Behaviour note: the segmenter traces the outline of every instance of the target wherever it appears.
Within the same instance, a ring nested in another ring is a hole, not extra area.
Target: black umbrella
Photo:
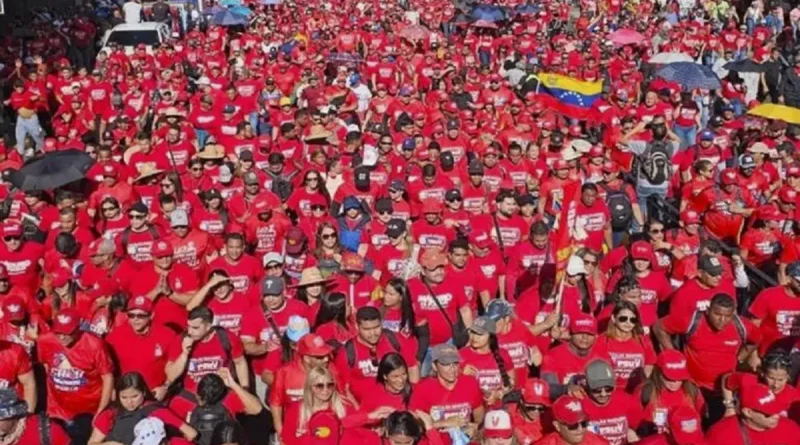
[[[19,170],[11,173],[9,180],[15,187],[24,191],[45,190],[51,190],[84,178],[86,173],[96,161],[85,152],[75,149],[61,151],[47,154],[28,163]]]
[[[730,71],[740,72],[745,73],[762,73],[766,71],[764,65],[757,63],[750,59],[745,59],[732,62],[728,62],[727,64],[723,65],[723,69]]]

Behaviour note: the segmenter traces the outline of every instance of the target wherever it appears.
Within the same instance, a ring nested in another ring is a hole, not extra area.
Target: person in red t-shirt
[[[6,340],[0,340],[0,387],[13,389],[22,398],[28,407],[28,412],[35,412],[37,399],[37,386],[34,378],[31,360],[26,350],[21,346]]]
[[[579,243],[598,252],[603,251],[604,244],[610,248],[613,246],[612,240],[611,217],[608,205],[602,200],[598,199],[598,189],[597,185],[590,183],[586,183],[581,188],[581,192],[580,199],[576,201],[575,214],[576,212],[575,228],[577,233],[586,236],[580,237]]]
[[[223,368],[227,368],[233,372],[238,383],[247,388],[249,380],[248,366],[244,356],[241,340],[227,330],[212,325],[214,317],[213,313],[208,307],[198,307],[189,312],[188,318],[188,327],[185,335],[176,338],[168,349],[165,371],[168,381],[183,380],[183,390],[193,394],[197,392],[198,383],[205,374],[215,373]]]
[[[724,374],[732,372],[739,363],[750,358],[760,340],[760,334],[753,324],[735,314],[736,303],[733,298],[725,294],[717,294],[712,298],[707,312],[696,311],[693,317],[677,317],[671,313],[653,326],[654,334],[663,349],[675,349],[671,335],[685,335],[685,351],[687,358],[688,369],[693,381],[701,388],[709,406],[709,418],[712,422],[718,420],[724,412],[721,395],[714,392],[719,378]]]
[[[43,364],[47,375],[47,388],[48,400],[47,413],[51,417],[65,421],[67,429],[74,443],[87,443],[91,429],[91,418],[106,409],[110,401],[113,389],[113,365],[105,343],[98,337],[80,330],[81,318],[73,308],[64,308],[54,319],[51,332],[41,336],[38,341],[38,361]]]
[[[128,323],[114,329],[106,338],[116,359],[121,374],[133,372],[139,373],[157,400],[163,400],[167,390],[165,368],[167,361],[167,349],[175,340],[177,336],[174,331],[164,326],[152,323],[153,304],[151,300],[143,296],[137,296],[129,299],[126,310]]]
[[[589,361],[596,358],[608,358],[596,345],[598,331],[596,319],[587,313],[571,318],[569,329],[570,335],[569,340],[549,350],[543,359],[540,373],[542,378],[555,388],[570,384],[575,376],[581,374]]]
[[[588,363],[584,371],[585,383],[581,388],[586,394],[582,401],[583,409],[586,413],[588,421],[588,428],[607,440],[613,445],[622,445],[639,440],[635,431],[641,420],[641,405],[622,389],[617,387],[614,370],[607,360],[601,359],[595,359]]]
[[[711,427],[706,434],[706,442],[711,445],[781,444],[796,445],[800,443],[800,427],[790,420],[779,416],[782,406],[767,385],[759,384],[754,384],[741,393],[741,411],[739,415],[726,417]]]
[[[697,445],[706,445],[703,433],[700,414],[693,408],[689,406],[682,406],[671,412],[668,418],[668,428],[665,433],[649,436],[644,438],[637,443],[640,445],[669,445],[674,444]]]
[[[69,445],[71,441],[70,437],[60,423],[53,421],[43,414],[29,415],[29,405],[17,396],[12,388],[0,389],[0,429],[0,435],[5,445]],[[44,440],[49,437],[49,441]]]
[[[761,327],[762,341],[759,350],[762,354],[772,348],[779,347],[787,351],[791,350],[800,336],[800,260],[787,265],[785,276],[787,280],[785,284],[768,288],[761,291],[755,298],[749,309],[754,325]]]
[[[554,403],[552,409],[553,426],[556,431],[546,435],[541,439],[534,443],[534,445],[560,445],[564,444],[575,445],[607,445],[610,443],[594,431],[588,428],[587,414],[584,410],[584,406],[583,401],[572,396],[565,395],[557,399]]]
[[[727,416],[736,414],[734,399],[734,394],[749,390],[752,385],[762,383],[768,386],[781,406],[780,415],[796,421],[798,412],[798,401],[800,401],[800,391],[790,384],[791,364],[790,356],[783,350],[778,349],[764,355],[758,374],[746,372],[734,372],[723,377],[721,384],[723,395],[723,405],[725,406]]]
[[[638,310],[632,302],[620,301],[615,304],[607,330],[598,338],[595,348],[610,358],[616,376],[618,388],[630,392],[650,375],[656,360],[656,354],[649,336],[645,335]]]

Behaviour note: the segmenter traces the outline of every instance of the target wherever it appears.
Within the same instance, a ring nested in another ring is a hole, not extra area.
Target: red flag
[[[576,212],[576,204],[580,191],[580,181],[572,181],[563,187],[563,192],[562,204],[558,218],[558,226],[555,233],[556,273],[556,282],[559,282],[565,271],[569,259],[572,253],[573,241],[571,230],[575,226]]]

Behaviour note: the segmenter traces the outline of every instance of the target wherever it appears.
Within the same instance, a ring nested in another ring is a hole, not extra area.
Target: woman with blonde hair
[[[284,444],[304,443],[300,440],[307,440],[311,437],[308,430],[309,421],[314,414],[323,411],[329,411],[342,421],[342,428],[351,428],[365,425],[376,420],[383,420],[395,409],[391,407],[380,407],[369,413],[359,412],[356,406],[342,395],[337,388],[334,374],[327,367],[317,366],[308,371],[305,382],[302,401],[291,406],[286,412],[281,433],[281,439]]]

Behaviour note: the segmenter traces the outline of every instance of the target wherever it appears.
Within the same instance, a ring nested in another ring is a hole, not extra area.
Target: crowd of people
[[[15,121],[0,150],[0,445],[322,444],[461,445],[798,445],[800,436],[795,350],[800,336],[800,227],[796,209],[800,187],[800,132],[787,122],[800,103],[800,56],[791,53],[800,24],[800,10],[766,2],[612,0],[469,5],[437,0],[250,3],[246,22],[228,28],[214,24],[223,7],[203,4],[182,17],[160,0],[155,7],[133,0],[111,12],[117,22],[180,21],[165,44],[95,47],[103,26],[88,3],[73,15],[41,14],[27,24],[33,38],[6,37],[0,53]],[[16,183],[28,164],[68,148],[83,151],[96,160],[82,181],[44,191]],[[656,74],[661,54],[676,53],[711,68],[720,81],[718,89],[692,89]],[[770,120],[747,113],[761,103],[787,106]],[[551,89],[553,76],[570,79],[563,95]],[[592,98],[578,84],[603,86]]]

